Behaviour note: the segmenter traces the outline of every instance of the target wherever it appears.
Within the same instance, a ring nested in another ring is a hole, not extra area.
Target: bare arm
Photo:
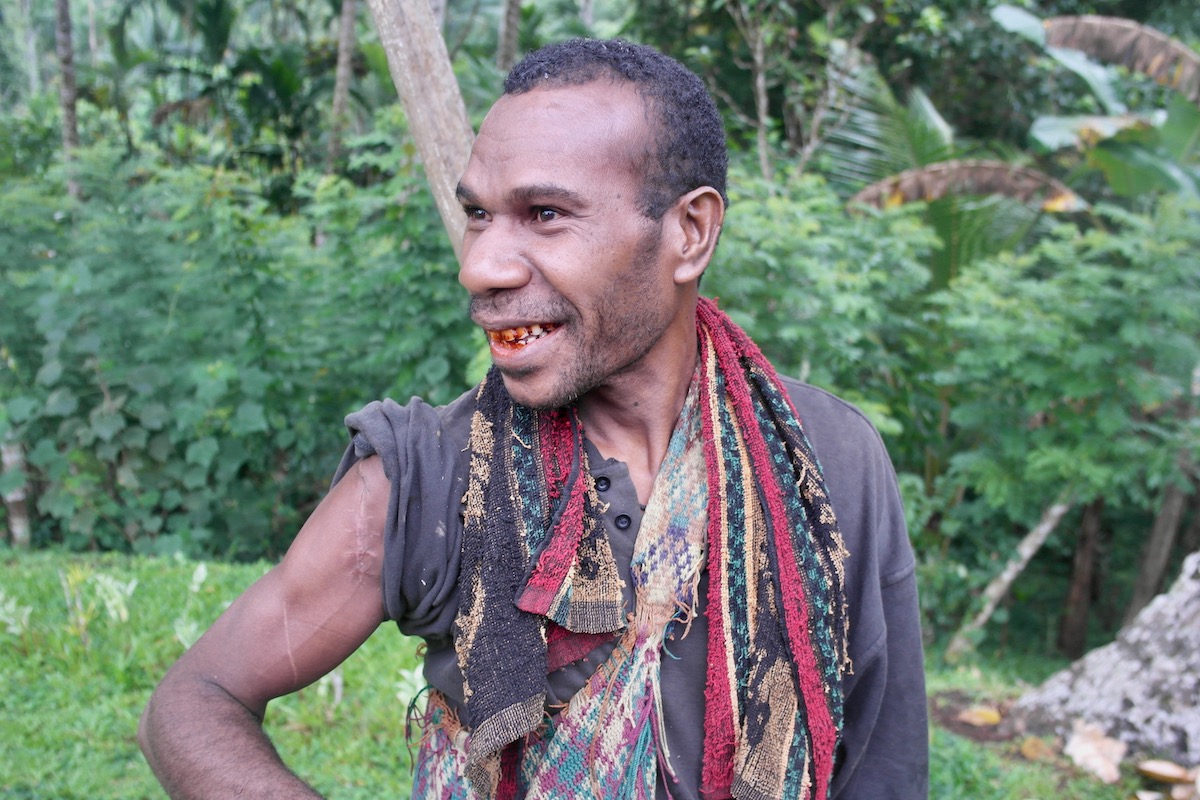
[[[384,524],[390,487],[377,457],[356,464],[333,489],[308,520],[281,563],[248,589],[169,670],[146,707],[139,726],[139,742],[154,772],[172,798],[320,797],[284,766],[261,726],[268,701],[306,686],[334,668],[359,647],[385,618],[381,581]]]

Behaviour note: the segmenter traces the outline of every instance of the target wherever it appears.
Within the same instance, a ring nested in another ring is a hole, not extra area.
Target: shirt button
[[[625,530],[629,528],[631,524],[631,519],[628,515],[622,514],[615,517],[615,524],[618,529]]]
[[[600,476],[595,479],[595,486],[598,491],[602,492],[606,491],[610,488],[611,482],[609,478],[605,476]]]

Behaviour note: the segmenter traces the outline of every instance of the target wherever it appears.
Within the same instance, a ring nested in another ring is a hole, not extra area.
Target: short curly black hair
[[[727,147],[723,122],[715,104],[701,78],[680,63],[650,47],[620,39],[604,40],[578,38],[546,46],[529,54],[511,70],[504,83],[505,94],[520,94],[539,88],[581,85],[604,78],[631,83],[656,114],[655,150],[647,158],[641,201],[643,214],[658,221],[678,197],[698,187],[709,186],[717,190],[726,201]]]

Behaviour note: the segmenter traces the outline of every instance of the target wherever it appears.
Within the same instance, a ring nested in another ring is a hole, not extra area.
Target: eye
[[[534,209],[534,216],[538,222],[550,222],[559,218],[560,214],[556,209],[548,207],[538,207]]]
[[[464,212],[469,222],[486,221],[488,215],[485,209],[475,206],[464,206]]]

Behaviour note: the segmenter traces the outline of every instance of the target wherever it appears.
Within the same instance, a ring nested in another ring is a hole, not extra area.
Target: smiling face
[[[493,359],[516,402],[543,409],[567,404],[598,388],[617,385],[620,381],[653,380],[657,370],[679,368],[680,338],[694,335],[684,297],[660,253],[661,224],[639,212],[641,177],[637,171],[652,143],[643,102],[630,85],[599,81],[579,86],[542,89],[502,97],[484,119],[458,192],[468,219],[459,280],[471,295],[470,318],[488,334]]]

